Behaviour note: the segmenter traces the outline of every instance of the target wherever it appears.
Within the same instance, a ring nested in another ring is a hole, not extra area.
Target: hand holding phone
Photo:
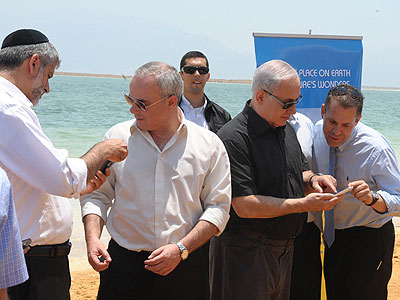
[[[350,186],[338,192],[333,196],[337,197],[340,196],[352,191],[353,187],[354,186]]]
[[[110,167],[115,163],[109,160],[106,160],[100,168],[99,170],[104,174],[106,175],[105,170]]]

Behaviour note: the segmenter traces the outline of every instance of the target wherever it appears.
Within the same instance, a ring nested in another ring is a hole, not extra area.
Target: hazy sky
[[[21,28],[34,28],[44,32],[59,51],[62,61],[59,71],[116,74],[130,74],[139,66],[149,61],[156,60],[163,61],[178,67],[181,56],[189,50],[200,50],[209,57],[212,78],[251,79],[255,68],[253,32],[305,34],[311,29],[313,34],[319,34],[363,36],[364,57],[363,62],[363,85],[400,87],[400,20],[400,0],[384,0],[288,1],[284,0],[274,1],[231,0],[181,1],[86,0],[53,1],[3,0],[0,6],[0,37],[1,41],[8,33]]]

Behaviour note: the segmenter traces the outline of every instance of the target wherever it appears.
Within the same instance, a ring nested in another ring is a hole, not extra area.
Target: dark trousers
[[[325,259],[325,275],[327,287],[327,300],[383,300],[387,299],[387,286],[391,276],[392,266],[392,261],[395,237],[393,223],[390,221],[380,228],[357,227],[341,230],[335,230],[335,240],[331,248],[326,248]],[[321,284],[321,278],[315,275],[321,273],[321,266],[317,267],[316,260],[316,253],[315,248],[309,252],[309,256],[303,255],[303,261],[299,261],[300,254],[295,254],[294,269],[298,268],[292,279],[299,282],[292,286],[292,294],[291,299],[320,299],[320,296],[312,292],[307,294],[303,292],[308,289],[310,290]],[[309,231],[309,236],[300,236],[299,239],[308,238],[312,239],[311,244],[317,245],[316,239],[320,238],[319,233],[313,229]],[[307,251],[307,248],[295,247],[295,251],[301,251],[304,255]],[[304,284],[306,287],[300,290],[294,287]],[[296,246],[305,244],[303,243],[299,244],[296,240]]]
[[[71,283],[68,256],[51,257],[31,256],[26,256],[25,258],[29,275],[29,279],[23,283],[8,289],[8,295],[10,300],[70,300],[70,295],[69,291]]]
[[[307,223],[301,235],[295,239],[292,271],[290,299],[293,300],[320,300],[321,298],[320,294],[322,270],[320,255],[320,230],[312,221],[311,223]]]
[[[210,298],[213,300],[241,300],[245,299],[258,300],[284,300],[289,299],[290,279],[294,240],[277,240],[255,239],[228,232],[224,232],[220,237],[212,237],[210,244],[210,282],[211,294]]]
[[[208,255],[206,247],[202,247],[190,254],[187,260],[181,261],[178,265],[171,273],[166,276],[162,276],[149,271],[144,268],[144,262],[151,253],[145,251],[137,252],[128,250],[120,246],[112,239],[109,244],[108,251],[112,259],[108,269],[104,271],[100,272],[100,285],[97,299],[103,300],[124,299],[152,300],[159,299],[169,299],[174,300],[178,299],[207,300],[209,297],[209,290],[207,278],[208,266],[205,262]]]

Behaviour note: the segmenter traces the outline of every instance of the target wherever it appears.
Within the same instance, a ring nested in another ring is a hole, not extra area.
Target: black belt
[[[29,256],[52,257],[54,257],[66,256],[70,253],[72,242],[68,241],[62,244],[46,245],[38,245],[30,248],[28,252],[24,255]]]

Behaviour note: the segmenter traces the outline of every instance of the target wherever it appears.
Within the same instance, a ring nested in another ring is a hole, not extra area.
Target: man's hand
[[[87,248],[88,260],[93,269],[99,272],[107,269],[111,260],[111,258],[104,245],[100,240],[101,239],[92,239],[89,241],[87,241]],[[105,259],[102,262],[99,257],[103,257]]]
[[[152,252],[146,261],[144,261],[146,269],[152,272],[163,276],[167,275],[174,270],[181,260],[180,254],[180,250],[176,244],[168,244],[157,249]]]
[[[81,191],[80,194],[83,195],[88,194],[96,190],[106,181],[107,177],[108,176],[110,175],[110,171],[108,167],[106,170],[106,174],[108,175],[105,175],[100,171],[97,171],[96,175],[87,183],[86,188]]]
[[[114,162],[119,162],[123,160],[127,157],[128,153],[127,146],[123,139],[111,139],[101,142],[102,146],[105,147],[108,154],[108,158],[107,159]]]
[[[313,176],[311,182],[310,182],[313,189],[318,193],[331,193],[335,194],[337,191],[336,189],[337,185],[337,181],[336,180],[333,176],[329,175],[315,175],[317,176]]]
[[[367,205],[371,203],[373,199],[372,198],[371,191],[367,183],[363,180],[358,180],[360,181],[354,181],[349,183],[349,186],[353,186],[353,190],[352,188],[351,194],[360,201]]]
[[[311,193],[304,198],[306,202],[308,207],[307,211],[318,211],[329,210],[333,208],[338,202],[342,200],[343,196],[343,195],[336,197],[332,194],[330,193]]]

